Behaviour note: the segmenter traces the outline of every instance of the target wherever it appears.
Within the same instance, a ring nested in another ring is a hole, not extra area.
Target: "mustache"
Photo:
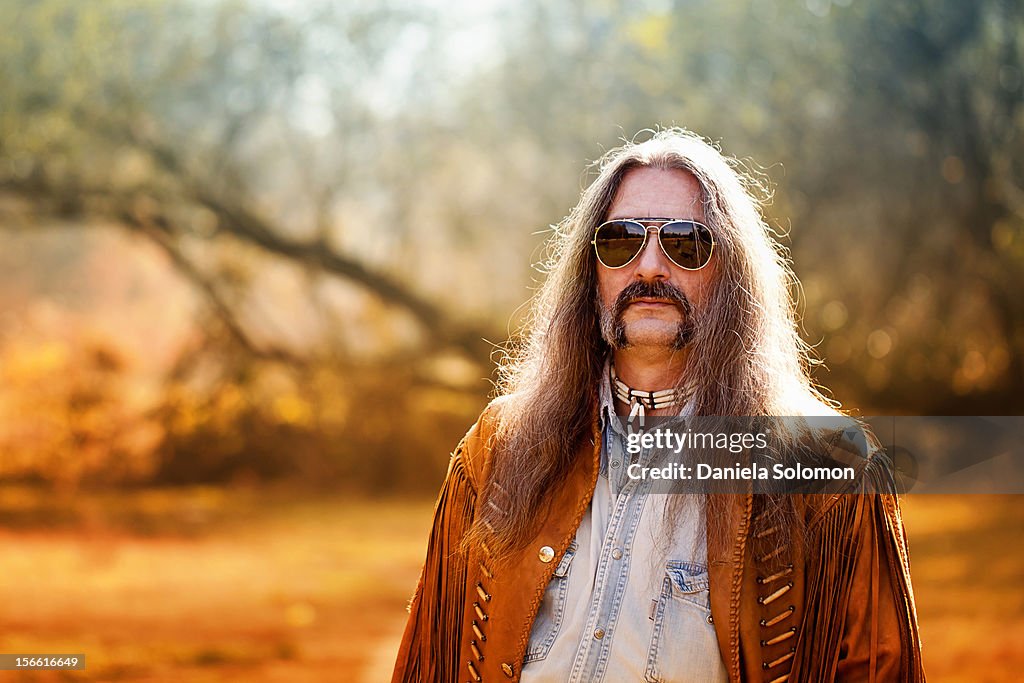
[[[612,308],[613,319],[620,319],[626,308],[637,299],[644,298],[655,298],[669,300],[683,310],[686,321],[692,317],[692,304],[686,295],[679,289],[670,283],[661,280],[651,281],[637,280],[626,286],[618,295]]]

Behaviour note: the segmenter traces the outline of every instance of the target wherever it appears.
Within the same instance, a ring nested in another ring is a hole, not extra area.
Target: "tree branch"
[[[244,348],[250,355],[265,360],[279,361],[295,366],[305,365],[305,359],[282,347],[272,346],[257,343],[252,339],[212,280],[200,271],[181,251],[167,232],[137,219],[126,213],[122,218],[125,223],[132,224],[137,231],[148,238],[162,250],[171,260],[176,268],[201,291],[232,338]]]
[[[210,210],[218,217],[220,229],[262,250],[355,282],[384,302],[409,312],[426,330],[435,347],[456,347],[475,360],[486,359],[494,346],[485,340],[489,335],[486,331],[454,322],[446,312],[388,276],[372,271],[360,262],[331,250],[322,239],[311,242],[298,242],[281,237],[270,225],[246,208],[219,197],[191,177],[170,150],[163,148],[148,150],[189,188],[190,199]],[[154,220],[165,221],[160,239],[152,226],[145,227],[130,209],[129,195],[105,189],[88,189],[77,184],[55,185],[40,172],[25,179],[0,178],[0,191],[5,190],[34,202],[50,201],[57,213],[66,217],[107,215],[120,221],[130,228],[142,232],[167,252],[176,266],[203,291],[234,337],[257,355],[287,359],[280,350],[261,350],[255,346],[217,292],[216,287],[176,250],[171,240],[174,231],[166,227],[166,218],[157,215]]]
[[[192,199],[218,216],[223,230],[266,251],[339,276],[361,285],[384,302],[406,310],[424,327],[440,346],[457,346],[475,358],[485,357],[494,347],[484,339],[490,335],[490,331],[457,323],[442,309],[386,274],[372,271],[359,261],[330,249],[322,236],[313,241],[303,242],[287,239],[254,212],[219,195],[211,189],[210,184],[195,177],[172,148],[130,131],[130,140],[183,183]]]

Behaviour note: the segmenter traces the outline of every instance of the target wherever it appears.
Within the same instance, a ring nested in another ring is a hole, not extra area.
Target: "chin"
[[[626,326],[626,340],[629,346],[664,347],[675,347],[679,333],[679,323],[660,325]]]

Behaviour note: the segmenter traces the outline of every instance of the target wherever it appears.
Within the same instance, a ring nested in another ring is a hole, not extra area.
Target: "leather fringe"
[[[920,642],[909,572],[908,557],[893,486],[885,456],[876,453],[865,465],[858,478],[857,489],[828,504],[809,529],[811,547],[821,551],[808,559],[804,622],[790,674],[790,681],[830,681],[843,672],[844,619],[852,599],[870,606],[869,628],[870,648],[866,674],[857,678],[864,681],[896,680],[916,683],[925,680],[920,650]],[[877,658],[880,637],[879,628],[879,595],[883,582],[891,589],[899,623],[902,658],[898,679],[890,678],[895,672],[881,672]],[[867,562],[871,577],[869,594],[851,595],[854,575],[859,563],[861,572]]]
[[[458,450],[453,457],[434,512],[433,530],[429,539],[424,568],[409,608],[410,613],[392,680],[396,683],[448,682],[457,680],[460,669],[460,649],[467,577],[467,558],[461,547],[463,536],[472,524],[476,500],[476,494],[468,477],[463,461]]]

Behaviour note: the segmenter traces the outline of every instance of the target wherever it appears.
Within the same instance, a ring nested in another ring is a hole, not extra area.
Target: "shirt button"
[[[617,460],[616,460],[612,462],[611,465],[614,468],[618,468],[620,464],[621,463]]]
[[[599,640],[604,638],[605,633],[604,629],[600,628],[599,628],[595,630],[594,634],[594,638]]]
[[[541,562],[545,563],[549,563],[553,560],[555,556],[555,552],[553,548],[549,546],[544,546],[539,549],[538,556]]]
[[[623,557],[623,553],[621,549],[617,548],[615,548],[612,552],[611,554],[613,559],[618,560],[622,558]]]

